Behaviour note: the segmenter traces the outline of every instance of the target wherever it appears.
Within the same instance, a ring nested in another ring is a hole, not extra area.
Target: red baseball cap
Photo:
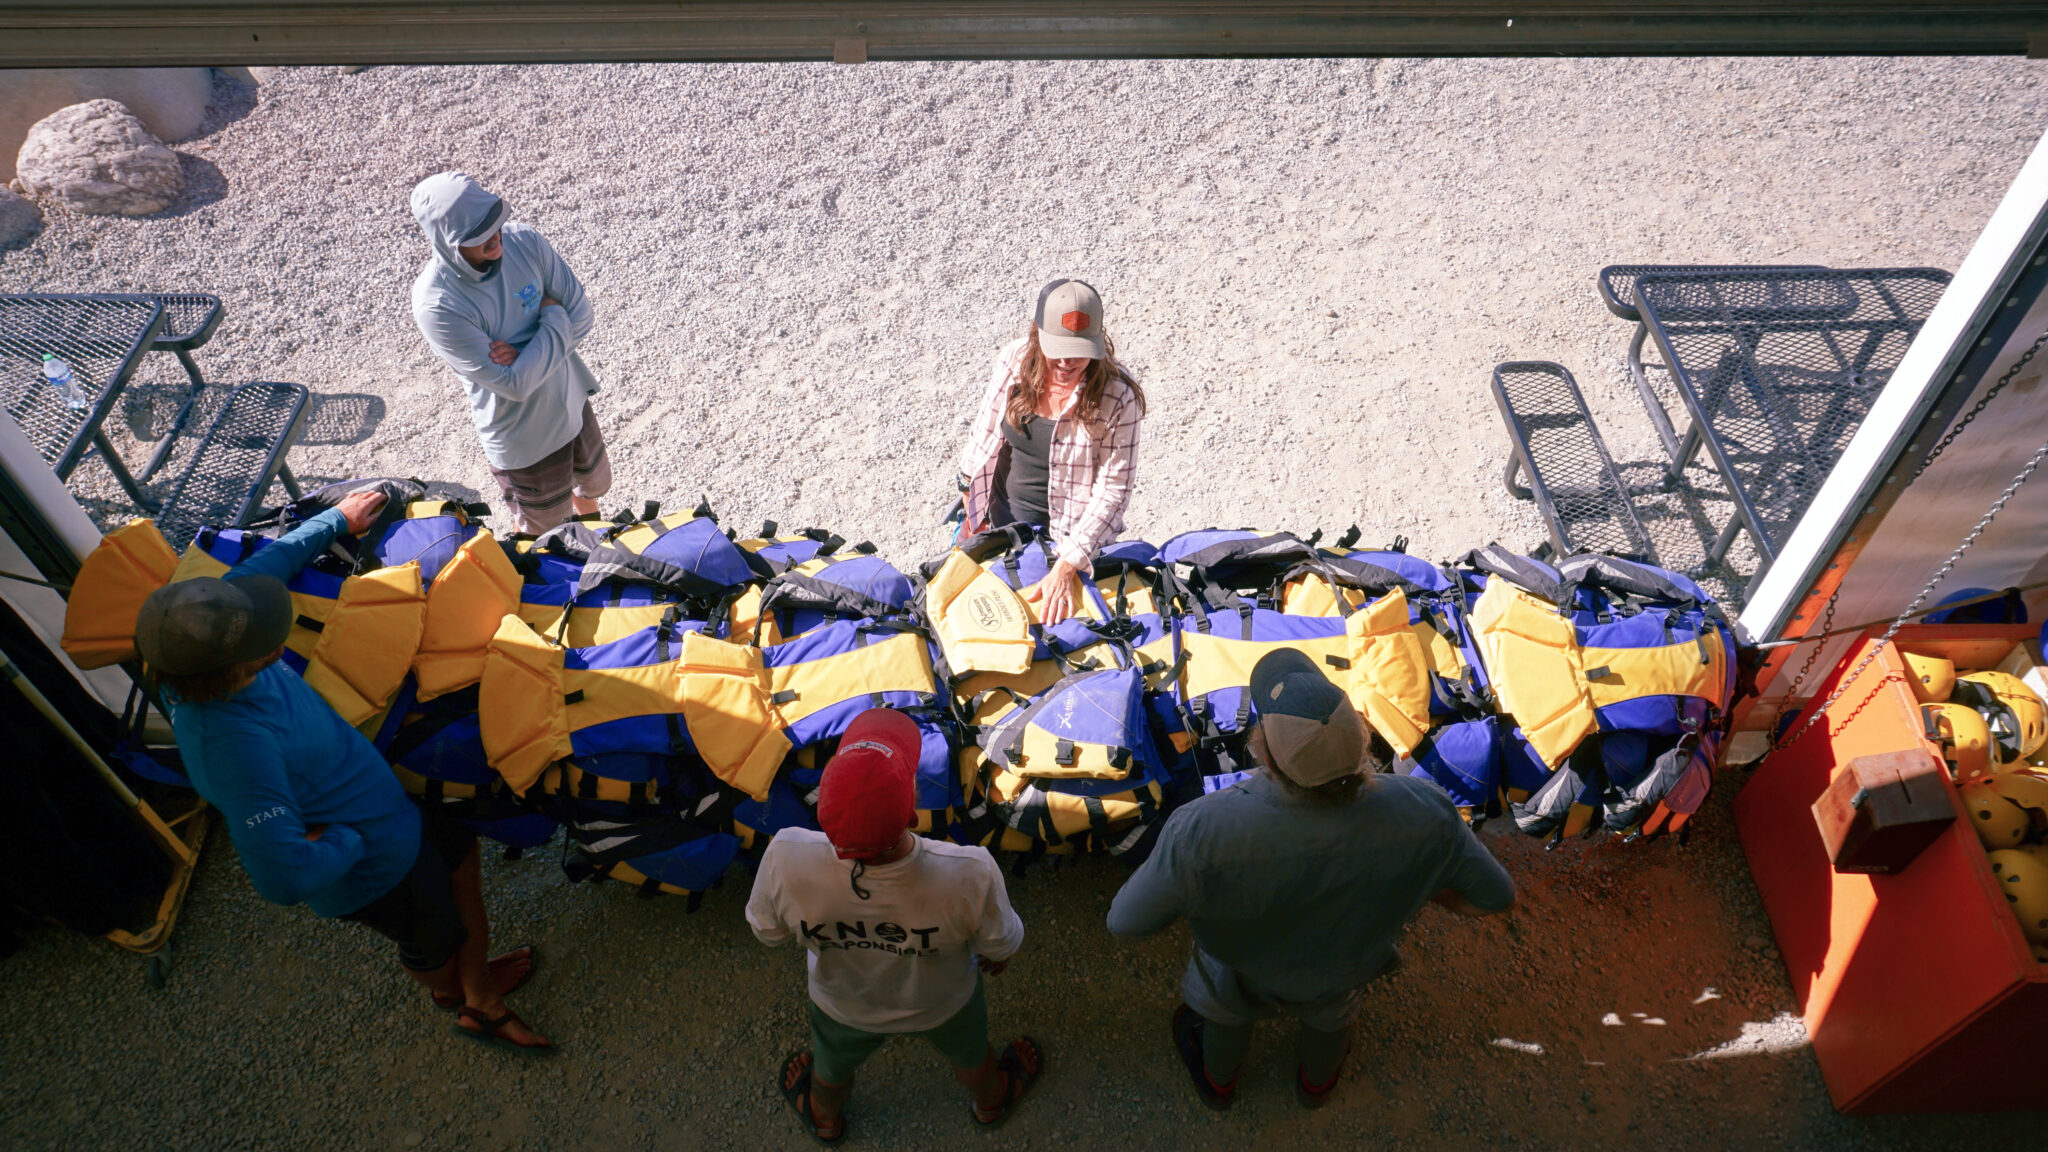
[[[897,846],[904,830],[915,825],[915,777],[923,739],[915,722],[903,713],[886,708],[872,708],[858,715],[850,724],[821,777],[817,817],[840,858],[865,859],[887,853]]]

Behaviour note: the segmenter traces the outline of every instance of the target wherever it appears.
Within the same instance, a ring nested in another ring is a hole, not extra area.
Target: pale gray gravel
[[[1109,326],[1154,396],[1130,527],[1153,540],[1202,524],[1361,527],[1441,556],[1493,539],[1533,544],[1536,519],[1500,491],[1505,442],[1483,384],[1498,359],[1555,357],[1577,371],[1619,457],[1648,459],[1652,435],[1619,368],[1628,333],[1593,297],[1593,271],[1617,261],[1778,261],[1955,266],[2047,122],[2037,64],[2019,60],[1796,60],[1150,62],[1146,63],[287,70],[259,91],[222,86],[213,128],[184,145],[188,201],[155,219],[51,218],[27,247],[0,254],[0,290],[200,289],[226,297],[230,319],[200,360],[219,380],[302,380],[326,401],[313,438],[293,458],[307,479],[394,472],[490,489],[452,384],[412,329],[406,293],[424,252],[404,199],[420,175],[460,166],[501,190],[586,278],[600,319],[588,345],[624,499],[714,500],[731,522],[825,523],[909,563],[930,553],[952,459],[993,348],[1017,328],[1028,293],[1057,272],[1093,279],[1108,300]],[[854,1141],[870,1148],[1388,1146],[1936,1148],[2023,1146],[2039,1117],[1842,1119],[1830,1110],[1810,1056],[1781,1044],[1791,996],[1756,899],[1726,809],[1741,773],[1723,779],[1691,844],[1543,850],[1496,827],[1486,835],[1524,887],[1520,912],[1476,927],[1430,911],[1411,934],[1408,969],[1372,998],[1361,1055],[1331,1109],[1299,1113],[1279,1036],[1262,1033],[1239,1109],[1217,1117],[1195,1105],[1163,1040],[1185,937],[1115,945],[1099,929],[1119,868],[1096,860],[1012,884],[1031,943],[990,995],[998,1026],[1045,1040],[1057,1071],[1001,1137],[972,1133],[943,1070],[915,1046],[890,1048],[863,1077]],[[0,1146],[16,1149],[808,1147],[766,1085],[773,1063],[802,1036],[798,960],[758,948],[742,925],[743,873],[689,917],[680,902],[564,883],[548,852],[486,871],[503,941],[539,941],[545,966],[518,1004],[567,1046],[554,1062],[519,1062],[454,1041],[366,933],[262,905],[217,837],[180,930],[170,988],[147,992],[138,963],[102,942],[42,931],[0,969]],[[1617,1010],[1667,1019],[1664,1028],[1601,1026]],[[1734,1041],[1743,1056],[1670,1064]],[[1543,1045],[1541,1058],[1490,1045],[1499,1037]]]

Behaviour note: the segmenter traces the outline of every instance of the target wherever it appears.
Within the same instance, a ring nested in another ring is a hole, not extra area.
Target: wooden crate
[[[2036,627],[2023,625],[1940,625],[1904,627],[1817,725],[1799,741],[1764,760],[1734,803],[1737,827],[1835,1107],[1851,1113],[2036,1109],[2048,1095],[2048,966],[2036,962],[1990,871],[1984,852],[1950,784],[1947,791],[1960,819],[1896,876],[1835,873],[1810,809],[1835,774],[1857,756],[1933,745],[1927,741],[1899,651],[1947,657],[1963,670],[2040,664]],[[1817,690],[1823,700],[1870,651],[1881,629],[1872,629]]]

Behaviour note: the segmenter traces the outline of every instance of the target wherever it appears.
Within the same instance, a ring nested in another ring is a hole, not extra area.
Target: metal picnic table
[[[1643,327],[1658,346],[1691,423],[1675,445],[1669,442],[1668,483],[1682,482],[1685,467],[1702,447],[1728,487],[1735,511],[1708,553],[1708,563],[1721,562],[1739,529],[1749,530],[1763,567],[1767,568],[1879,395],[1951,278],[1937,269],[1772,268],[1646,271],[1635,279],[1633,296]],[[1662,406],[1646,387],[1644,397],[1654,421]]]
[[[265,382],[247,383],[229,390],[161,501],[150,500],[140,489],[167,463],[207,383],[189,353],[211,339],[224,314],[218,297],[195,293],[84,294],[0,294],[0,399],[61,480],[67,479],[88,453],[96,450],[132,501],[154,515],[165,536],[180,546],[200,524],[242,524],[255,514],[272,481],[281,482],[293,498],[301,492],[285,458],[303,427],[310,395],[302,385]],[[139,477],[131,474],[106,438],[102,427],[147,352],[169,352],[177,357],[190,383],[175,416]],[[74,411],[45,383],[41,359],[46,352],[66,359],[89,403]]]
[[[165,308],[161,301],[144,295],[66,295],[0,295],[0,394],[7,411],[60,479],[67,479],[91,449],[98,451],[119,484],[141,508],[152,508],[101,429],[146,352],[165,328]],[[83,410],[71,409],[44,380],[43,355],[57,355],[70,365],[77,385],[89,402]]]

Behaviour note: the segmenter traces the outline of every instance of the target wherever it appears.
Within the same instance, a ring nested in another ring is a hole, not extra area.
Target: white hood
[[[468,282],[481,282],[497,271],[495,267],[488,272],[480,271],[463,258],[458,250],[461,240],[481,224],[500,199],[460,171],[434,174],[420,182],[410,196],[411,210],[442,265]]]

